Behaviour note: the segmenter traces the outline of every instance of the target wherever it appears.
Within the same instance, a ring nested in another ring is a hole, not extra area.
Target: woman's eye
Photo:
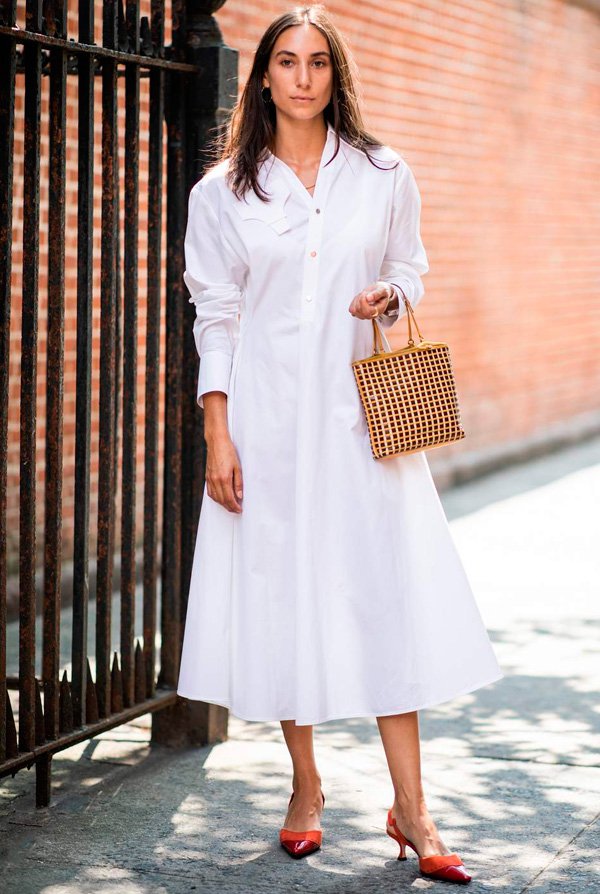
[[[293,64],[293,60],[289,59],[284,59],[279,62],[284,67],[289,67],[288,62],[291,66]],[[315,60],[313,64],[320,68],[325,67],[326,63],[324,60]]]

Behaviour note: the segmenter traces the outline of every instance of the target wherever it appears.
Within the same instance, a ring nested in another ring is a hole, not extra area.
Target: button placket
[[[313,208],[310,212],[308,224],[302,287],[301,308],[301,320],[306,321],[313,321],[315,316],[316,297],[318,282],[318,269],[320,257],[320,251],[322,236],[322,225],[323,217],[321,207]]]

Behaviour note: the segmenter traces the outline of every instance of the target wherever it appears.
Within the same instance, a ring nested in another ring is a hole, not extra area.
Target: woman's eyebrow
[[[286,50],[279,50],[275,55],[277,56],[281,54],[285,54],[293,56],[297,56],[294,52]],[[311,57],[322,55],[329,56],[330,54],[326,51],[318,51],[310,54]]]

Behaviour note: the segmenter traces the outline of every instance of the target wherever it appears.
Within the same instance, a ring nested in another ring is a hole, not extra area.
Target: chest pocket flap
[[[278,179],[277,184],[273,183],[272,187],[266,190],[274,196],[267,202],[263,202],[253,190],[249,190],[242,200],[236,200],[234,207],[242,219],[252,219],[261,221],[269,225],[276,233],[281,234],[289,230],[290,225],[285,213],[285,204],[290,192]]]

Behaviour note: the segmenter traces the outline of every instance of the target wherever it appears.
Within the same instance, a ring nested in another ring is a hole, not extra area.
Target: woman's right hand
[[[243,495],[242,471],[238,455],[227,428],[227,396],[222,392],[208,392],[203,395],[205,417],[204,430],[207,449],[206,483],[208,496],[230,511],[238,513],[242,512],[241,502]]]

